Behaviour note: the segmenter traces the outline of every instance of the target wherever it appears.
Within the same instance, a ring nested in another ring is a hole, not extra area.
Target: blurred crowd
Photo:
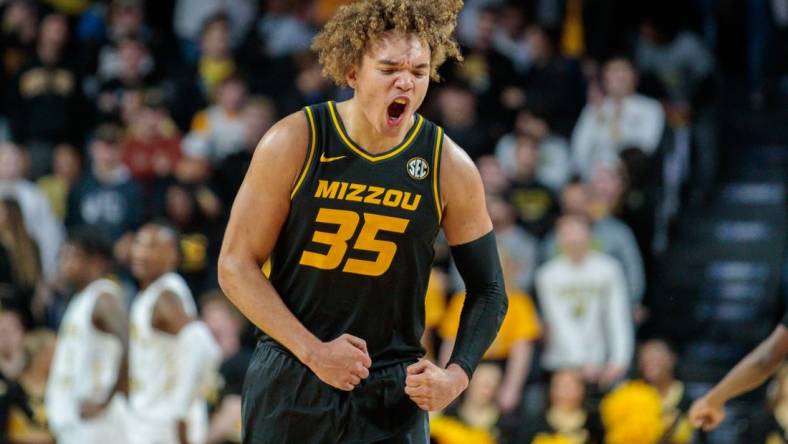
[[[750,107],[769,107],[769,96],[785,66],[774,62],[784,50],[787,2],[746,1],[630,2],[617,0],[467,0],[457,30],[465,61],[441,67],[442,83],[433,84],[420,113],[440,124],[472,157],[480,170],[505,272],[510,307],[501,331],[462,399],[433,420],[433,438],[440,443],[489,442],[602,443],[608,426],[599,406],[618,384],[633,377],[647,382],[661,400],[664,442],[690,442],[682,417],[689,400],[675,372],[676,355],[669,341],[649,336],[650,269],[669,240],[669,224],[686,199],[702,199],[715,179],[720,77],[742,78]],[[127,308],[140,285],[130,263],[138,231],[147,221],[160,221],[179,231],[177,272],[185,279],[204,320],[222,351],[221,376],[205,395],[211,407],[209,442],[239,442],[241,385],[254,341],[254,330],[219,292],[215,270],[224,224],[257,142],[274,121],[311,103],[349,98],[353,92],[330,84],[309,48],[311,38],[343,0],[177,0],[173,3],[136,0],[0,0],[0,289],[0,443],[49,443],[55,439],[48,425],[43,396],[62,318],[76,289],[64,270],[75,267],[74,256],[61,254],[69,233],[87,226],[112,242],[111,277],[123,288]],[[463,299],[462,281],[452,265],[445,240],[439,240],[429,291],[424,345],[432,359],[444,363],[450,355]],[[763,412],[762,433],[786,433],[784,415]],[[737,48],[723,32],[740,22],[748,48]],[[771,409],[784,414],[786,407],[783,372]]]

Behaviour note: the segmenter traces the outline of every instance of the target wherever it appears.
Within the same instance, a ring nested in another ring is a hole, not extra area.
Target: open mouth
[[[403,98],[396,98],[387,108],[387,121],[390,125],[395,126],[399,124],[402,120],[408,103],[407,99]]]

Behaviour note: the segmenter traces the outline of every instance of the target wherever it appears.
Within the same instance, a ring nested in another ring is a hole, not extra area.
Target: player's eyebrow
[[[379,64],[387,66],[400,66],[401,64],[402,63],[386,59],[382,59],[378,61]],[[425,69],[429,67],[429,63],[422,63],[416,66],[415,65],[415,69]]]

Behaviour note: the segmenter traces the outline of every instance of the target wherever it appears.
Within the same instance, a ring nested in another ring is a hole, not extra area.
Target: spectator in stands
[[[264,134],[274,123],[276,116],[276,110],[272,101],[264,97],[251,97],[247,102],[241,114],[241,119],[244,129],[243,150],[229,155],[219,163],[212,176],[213,187],[216,191],[220,201],[224,203],[226,210],[229,210],[242,182],[250,163],[256,147]]]
[[[266,0],[266,12],[258,21],[256,25],[257,36],[265,45],[267,55],[274,59],[292,55],[308,50],[315,32],[308,24],[306,18],[306,9],[303,4],[284,0]]]
[[[518,80],[511,60],[497,50],[494,46],[494,36],[496,31],[497,11],[493,6],[479,9],[472,40],[462,47],[464,61],[447,63],[443,70],[449,83],[459,83],[467,86],[468,90],[476,97],[480,108],[485,110],[485,118],[494,123],[507,114],[501,105],[501,93],[506,87],[516,85]],[[456,112],[469,112],[469,109],[461,109]],[[463,146],[467,149],[463,138],[454,140],[463,140]]]
[[[561,196],[562,211],[566,214],[577,215],[584,218],[590,218],[592,225],[592,247],[616,259],[625,274],[627,298],[636,309],[642,300],[645,289],[645,273],[642,259],[637,243],[631,230],[622,222],[611,215],[609,209],[605,207],[602,199],[594,200],[589,186],[579,181],[573,181],[566,185]],[[543,242],[542,251],[542,258],[547,260],[561,253],[559,244],[556,240],[555,233],[550,233]],[[592,202],[598,202],[597,208],[592,208]]]
[[[514,209],[501,195],[487,194],[486,198],[487,208],[492,221],[500,254],[504,257],[506,263],[509,268],[506,281],[508,285],[521,291],[528,291],[532,288],[534,275],[538,262],[538,254],[539,244],[536,238],[517,224],[517,217]],[[462,287],[462,281],[456,268],[452,267],[452,280],[455,288]]]
[[[284,115],[299,111],[305,103],[317,103],[333,99],[341,95],[336,91],[334,85],[322,74],[322,67],[313,53],[298,54],[294,61],[294,70],[290,75],[295,81],[288,81],[286,85],[279,85],[282,79],[269,79],[273,76],[283,76],[288,74],[280,71],[287,68],[280,67],[278,71],[269,70],[267,74],[260,74],[265,80],[267,87],[257,82],[257,89],[271,95],[275,98],[278,107]]]
[[[508,298],[509,307],[497,336],[484,355],[482,359],[500,364],[504,369],[503,378],[496,396],[496,403],[501,413],[510,414],[519,406],[533,355],[533,344],[541,334],[541,325],[530,296],[521,289],[513,285],[517,280],[515,276],[519,271],[518,266],[505,252],[505,248],[499,239],[498,244],[505,282],[509,283],[506,290]],[[443,340],[440,352],[440,363],[444,367],[451,356],[460,320],[460,314],[464,301],[464,290],[457,293],[451,298],[440,326],[439,333]]]
[[[648,17],[640,27],[640,32],[635,47],[635,60],[639,69],[646,75],[651,76],[656,80],[670,103],[676,105],[688,105],[697,99],[714,68],[714,59],[699,37],[692,32],[679,30],[674,18],[666,16],[666,11],[659,11],[652,17]]]
[[[143,105],[139,112],[134,115],[122,142],[122,158],[136,182],[141,185],[147,198],[154,198],[153,193],[157,182],[171,175],[181,158],[181,136],[164,103],[162,96],[153,92],[145,95]]]
[[[173,104],[173,115],[182,132],[188,130],[192,118],[197,111],[206,106],[215,93],[217,86],[239,69],[231,49],[231,24],[229,16],[224,13],[218,13],[207,18],[202,26],[199,58],[193,65],[189,65],[182,74],[170,79],[171,85],[175,90],[175,100]]]
[[[52,174],[44,176],[38,179],[37,184],[49,200],[54,214],[61,221],[64,219],[66,210],[67,198],[69,191],[73,185],[80,177],[82,170],[81,156],[77,148],[70,144],[65,143],[55,146],[52,169]]]
[[[525,439],[518,442],[531,443],[539,434],[558,435],[575,444],[601,444],[603,436],[602,424],[599,417],[585,405],[585,388],[583,376],[581,371],[570,369],[561,369],[554,372],[550,378],[549,403],[546,409],[540,412],[535,420],[528,421],[525,427]]]
[[[25,144],[31,158],[30,176],[36,178],[47,172],[51,165],[52,149],[56,143],[66,140],[78,143],[81,139],[83,122],[81,88],[81,82],[76,70],[71,64],[72,60],[66,56],[65,49],[68,39],[68,24],[65,16],[58,14],[50,14],[42,20],[35,54],[26,66],[19,71],[11,83],[11,91],[8,109],[14,140]]]
[[[486,155],[478,158],[475,162],[480,174],[486,194],[495,194],[502,195],[506,193],[510,187],[510,183],[508,178],[504,171],[502,166],[495,156],[491,155]]]
[[[37,246],[26,230],[21,209],[18,202],[11,198],[0,199],[0,249],[10,262],[10,281],[1,283],[10,286],[10,294],[4,296],[0,301],[3,305],[18,311],[22,316],[26,325],[32,326],[33,316],[31,304],[37,288],[42,282],[41,263]]]
[[[559,191],[569,178],[571,170],[569,159],[569,144],[565,138],[552,132],[546,120],[524,107],[517,114],[515,122],[514,131],[501,137],[496,144],[495,155],[509,177],[516,175],[518,135],[529,134],[538,141],[539,163],[536,169],[536,178],[555,192]]]
[[[577,215],[565,215],[557,222],[557,231],[561,254],[545,263],[537,272],[536,289],[547,330],[547,339],[542,364],[549,371],[565,368],[582,369],[583,377],[587,383],[596,384],[602,388],[609,387],[624,376],[632,358],[634,335],[627,294],[625,277],[618,262],[608,255],[591,250],[591,230],[587,218]]]
[[[683,383],[677,379],[675,372],[677,356],[666,341],[659,339],[650,339],[641,344],[638,349],[638,369],[641,376],[647,383],[657,389],[662,399],[663,416],[665,427],[664,436],[669,444],[686,444],[692,439],[692,428],[685,414],[691,405],[691,401]]]
[[[224,16],[227,23],[228,43],[238,44],[246,35],[253,23],[256,8],[254,0],[235,0],[229,4],[223,0],[178,0],[175,5],[173,26],[175,33],[180,41],[183,59],[190,63],[195,61],[199,56],[198,42],[203,35],[206,24],[220,15]]]
[[[129,100],[125,95],[137,93],[140,89],[144,95],[145,90],[154,86],[153,69],[153,60],[143,40],[134,36],[121,38],[117,45],[117,65],[112,73],[107,75],[101,83],[96,100],[99,122],[114,121],[120,120],[123,109],[123,102]],[[132,116],[122,116],[127,118]]]
[[[5,389],[0,394],[0,442],[5,443],[9,442],[7,438],[9,414],[12,409],[16,409],[24,413],[27,418],[33,418],[33,413],[29,406],[24,392],[17,382],[7,377],[0,371],[0,383]]]
[[[555,44],[556,39],[548,29],[540,25],[533,24],[527,29],[526,36],[532,59],[531,65],[524,78],[523,101],[518,107],[523,105],[539,112],[555,132],[564,136],[569,135],[584,102],[584,83],[579,67],[573,62],[564,58],[556,51]]]
[[[656,224],[656,210],[662,194],[659,185],[662,178],[663,170],[660,162],[655,162],[639,149],[631,147],[623,150],[620,154],[621,163],[622,167],[614,170],[619,175],[623,190],[620,199],[615,206],[611,204],[611,212],[623,222],[632,229],[643,256],[645,268],[650,269],[649,262],[652,258],[651,251],[652,251]]]
[[[136,40],[146,47],[150,47],[153,38],[151,29],[144,22],[145,11],[143,0],[115,0],[111,3],[107,18],[106,41],[97,53],[97,65],[96,74],[99,80],[104,81],[121,76],[122,65],[120,43],[129,38]],[[156,68],[155,58],[150,54],[146,54],[136,67],[139,71],[140,77],[144,78],[153,73]]]
[[[241,343],[241,334],[246,325],[246,320],[218,289],[204,294],[200,297],[201,317],[213,335],[221,350],[222,356],[219,369],[222,385],[216,388],[218,392],[207,440],[208,443],[233,442],[241,442],[241,391],[244,381],[245,374],[251,358],[251,351],[243,347]]]
[[[181,259],[178,271],[184,278],[194,294],[199,294],[207,290],[218,286],[216,275],[212,271],[216,269],[221,239],[222,227],[217,224],[221,211],[222,205],[214,193],[204,186],[195,187],[173,182],[168,185],[164,194],[164,209],[163,214],[179,231],[181,235]]]
[[[599,164],[593,170],[593,174],[589,186],[585,189],[589,198],[586,204],[588,212],[592,219],[594,236],[601,242],[603,250],[618,260],[626,275],[630,298],[635,303],[641,303],[645,290],[645,274],[642,257],[638,244],[631,229],[624,223],[613,215],[620,203],[623,192],[623,183],[618,164],[611,165]],[[582,206],[580,201],[576,199],[569,207],[577,209]]]
[[[18,147],[9,143],[0,143],[0,197],[10,197],[16,200],[21,207],[26,228],[38,246],[44,275],[47,280],[53,279],[57,269],[57,255],[65,232],[61,224],[53,213],[47,197],[32,183],[24,178],[24,156]]]
[[[551,229],[558,212],[558,205],[557,200],[551,189],[539,181],[537,174],[537,170],[539,163],[539,154],[538,141],[529,134],[522,134],[517,136],[516,151],[515,171],[508,194],[508,199],[515,209],[517,214],[518,223],[532,235],[541,238]]]
[[[7,3],[2,15],[2,26],[0,26],[0,84],[8,85],[18,70],[26,64],[35,51],[35,46],[38,29],[38,17],[35,3],[24,0],[13,0]],[[4,115],[8,113],[7,87],[0,88],[0,114]],[[2,125],[2,117],[0,117],[0,128]]]
[[[122,163],[120,146],[121,138],[120,128],[111,124],[104,124],[97,129],[90,145],[91,170],[85,173],[69,193],[67,213],[65,223],[68,228],[83,225],[90,225],[103,232],[115,241],[134,230],[141,224],[143,214],[142,195],[139,187],[130,176],[128,168]]]
[[[230,155],[243,150],[245,141],[244,126],[241,113],[243,109],[247,95],[246,85],[243,79],[238,75],[231,75],[220,82],[217,86],[215,100],[212,105],[196,114],[193,119],[190,132],[185,136],[183,143],[184,155],[192,159],[202,161],[208,164],[205,168],[210,168],[216,165]]]
[[[0,372],[6,379],[15,380],[20,377],[27,364],[27,359],[24,347],[25,329],[22,320],[22,318],[18,312],[5,308],[0,311]]]
[[[600,98],[592,98],[583,110],[572,134],[572,162],[577,172],[587,178],[592,174],[591,168],[599,162],[609,162],[615,160],[623,149],[635,146],[650,156],[655,152],[661,140],[665,124],[665,114],[660,104],[655,100],[636,93],[637,74],[631,61],[623,57],[614,57],[605,63],[603,70],[604,97]]]
[[[54,444],[55,440],[48,429],[46,421],[47,417],[44,400],[44,395],[54,352],[56,337],[55,333],[46,329],[38,329],[27,334],[24,341],[25,349],[28,359],[26,366],[18,381],[26,396],[28,404],[33,413],[32,417],[28,417],[22,409],[11,409],[8,427],[8,438],[10,442],[22,444]]]
[[[438,92],[438,101],[440,120],[445,129],[447,135],[454,140],[462,140],[464,150],[474,159],[486,154],[493,154],[493,142],[490,138],[488,129],[482,122],[477,112],[477,99],[471,90],[459,84],[448,84]]]

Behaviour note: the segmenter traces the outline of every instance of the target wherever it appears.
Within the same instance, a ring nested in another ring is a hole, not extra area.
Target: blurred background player
[[[131,249],[131,270],[139,284],[140,292],[135,298],[131,307],[129,369],[130,373],[128,439],[133,444],[156,444],[199,443],[205,441],[208,431],[207,405],[203,394],[219,363],[220,351],[209,331],[202,322],[195,319],[197,312],[191,293],[183,278],[175,273],[179,260],[179,235],[174,229],[162,223],[147,223],[136,233]]]
[[[118,391],[127,392],[127,370],[128,324],[124,291],[107,277],[112,265],[111,243],[94,230],[83,228],[71,233],[62,247],[60,267],[62,278],[77,291],[69,302],[60,327],[53,365],[47,386],[46,401],[50,427],[58,442],[64,444],[111,442],[124,443],[126,399]]]

